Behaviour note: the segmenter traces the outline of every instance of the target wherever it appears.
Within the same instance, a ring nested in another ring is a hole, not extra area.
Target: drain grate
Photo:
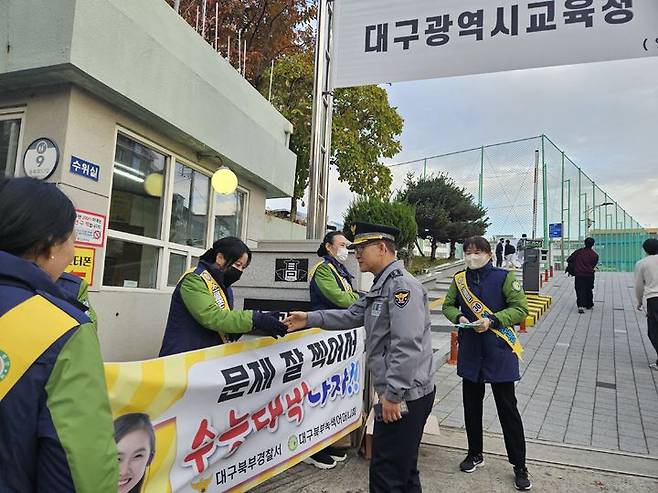
[[[598,381],[596,383],[596,387],[599,387],[603,388],[616,390],[616,384],[606,382]]]
[[[616,307],[612,309],[614,310],[612,311],[624,311],[624,308]]]

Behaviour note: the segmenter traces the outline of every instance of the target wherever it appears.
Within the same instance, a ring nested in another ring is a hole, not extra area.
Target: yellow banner
[[[291,334],[280,340],[250,337],[246,340],[197,351],[139,362],[105,364],[108,389],[114,418],[121,473],[119,480],[120,491],[131,491],[141,483],[141,492],[154,493],[244,491],[289,468],[360,426],[362,417],[364,329],[335,332],[313,329]]]

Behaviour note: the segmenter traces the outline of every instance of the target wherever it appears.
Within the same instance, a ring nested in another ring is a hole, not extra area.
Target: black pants
[[[648,332],[648,336],[658,356],[658,297],[647,298],[647,312]],[[656,362],[658,365],[658,358]]]
[[[594,276],[581,276],[575,275],[575,288],[578,307],[587,308],[591,308],[594,306],[593,299]]]
[[[525,466],[526,448],[522,421],[517,406],[514,382],[492,383],[491,385],[502,429],[509,462],[514,465],[521,467]],[[472,382],[463,378],[462,384],[465,424],[468,440],[469,454],[481,454],[483,450],[483,433],[482,426],[483,400],[485,393],[485,384]]]
[[[503,258],[502,254],[496,254],[496,267],[502,267],[503,262]]]
[[[411,493],[422,492],[419,474],[417,467],[418,452],[425,424],[433,406],[435,391],[419,399],[406,402],[410,413],[399,420],[388,424],[381,421],[376,421],[374,426],[373,443],[373,451],[369,471],[370,493]]]

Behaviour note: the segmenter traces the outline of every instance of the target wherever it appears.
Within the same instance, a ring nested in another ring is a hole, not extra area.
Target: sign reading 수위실
[[[75,246],[74,260],[65,270],[65,271],[82,278],[91,286],[93,283],[93,277],[95,262],[95,249],[91,248]]]
[[[105,372],[114,420],[133,420],[148,415],[155,438],[155,453],[148,467],[133,471],[135,482],[145,478],[142,493],[203,491],[210,493],[229,491],[245,491],[298,463],[361,425],[364,373],[364,329],[342,331],[323,331],[315,329],[289,334],[285,339],[255,338],[191,352],[139,362],[105,363]],[[116,445],[120,454],[126,446],[120,439]]]
[[[82,210],[76,209],[76,219],[74,229],[76,237],[75,242],[78,244],[99,247],[104,246],[105,236],[105,230],[106,216]]]
[[[70,171],[72,174],[76,174],[95,181],[99,181],[100,170],[100,166],[91,162],[82,159],[75,156],[71,156],[70,167]]]
[[[532,2],[519,2],[512,0],[415,0],[336,0],[334,26],[333,87],[340,87],[493,72],[520,69],[652,56],[658,56],[658,2],[654,0],[555,0]]]
[[[308,282],[308,259],[276,259],[275,264],[275,282]]]

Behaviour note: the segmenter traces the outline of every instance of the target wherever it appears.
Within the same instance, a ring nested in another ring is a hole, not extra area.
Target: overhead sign
[[[284,339],[258,338],[146,361],[104,364],[113,417],[125,423],[146,418],[150,424],[147,435],[154,435],[154,451],[147,436],[144,442],[149,461],[137,461],[131,472],[130,489],[143,480],[141,491],[147,493],[203,491],[209,493],[245,491],[300,462],[361,425],[362,419],[364,380],[364,329],[336,332],[316,329],[290,334]],[[119,453],[136,445],[119,437],[117,445]]]
[[[549,224],[549,237],[552,238],[561,238],[562,236],[562,223],[555,223],[553,224]]]
[[[506,0],[336,0],[334,26],[333,87],[343,87],[551,66],[653,56],[658,56],[658,2],[654,0],[571,0],[522,2]]]
[[[56,168],[59,160],[59,150],[56,144],[51,140],[47,138],[39,138],[31,143],[26,150],[23,159],[23,165],[26,176],[41,180],[45,180],[51,176]]]
[[[103,247],[105,239],[105,230],[106,216],[82,210],[76,209],[76,218],[74,230],[76,237],[75,242],[78,244],[99,247]]]
[[[91,286],[93,283],[93,277],[95,262],[95,249],[91,248],[75,246],[74,261],[64,270],[67,272],[77,276],[83,279]]]
[[[98,181],[100,173],[100,166],[91,162],[82,159],[75,156],[71,156],[70,167],[70,172],[84,177],[90,179],[94,181]]]

